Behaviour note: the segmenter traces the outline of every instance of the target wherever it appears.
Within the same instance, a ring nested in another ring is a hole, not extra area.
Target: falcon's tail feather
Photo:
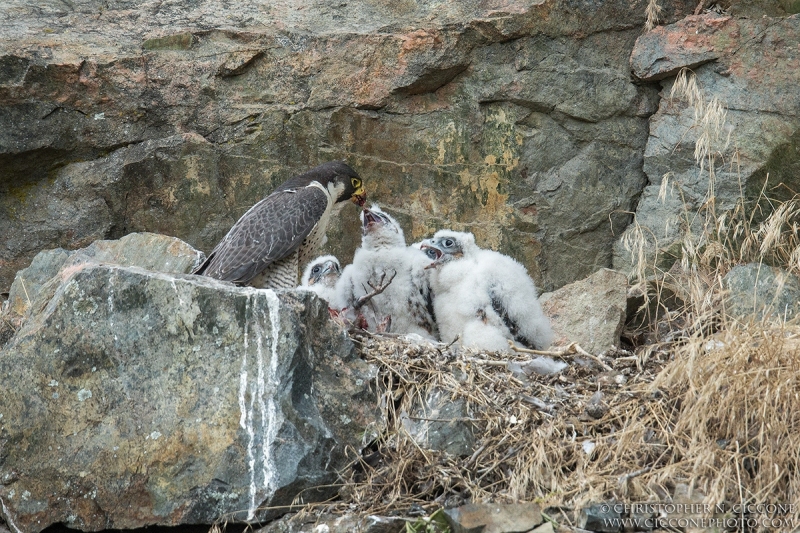
[[[204,275],[210,264],[211,264],[215,254],[213,251],[202,263],[191,272],[192,275]]]

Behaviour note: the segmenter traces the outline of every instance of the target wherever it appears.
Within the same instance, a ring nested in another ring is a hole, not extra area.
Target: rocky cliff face
[[[638,82],[630,76],[629,56],[644,23],[646,1],[497,0],[430,4],[354,1],[335,4],[287,0],[246,4],[215,0],[186,3],[71,1],[48,0],[35,4],[10,0],[0,23],[0,233],[6,237],[0,248],[0,292],[6,291],[13,277],[41,248],[80,248],[99,238],[116,238],[136,230],[171,234],[207,252],[248,207],[295,173],[328,159],[344,158],[365,176],[371,200],[384,204],[401,220],[410,238],[417,239],[443,227],[473,230],[483,246],[498,248],[522,261],[546,291],[611,265],[612,242],[627,223],[647,178],[641,166],[648,135],[647,117],[658,110],[657,86]],[[331,230],[329,248],[347,260],[355,247],[356,209],[349,207],[342,213],[342,224]],[[694,10],[695,0],[663,1],[662,21],[676,21]]]
[[[17,276],[9,305],[12,316],[24,315],[19,331],[0,350],[0,514],[14,533],[35,533],[57,522],[84,531],[164,525],[211,523],[223,517],[233,521],[263,520],[281,513],[300,494],[305,502],[325,499],[336,493],[337,470],[343,469],[382,423],[372,387],[378,370],[360,360],[347,336],[330,321],[326,305],[306,291],[262,291],[178,273],[193,266],[191,247],[171,237],[135,234],[119,241],[100,243],[69,255],[61,249],[37,255],[33,265]],[[143,269],[160,267],[171,273]]]
[[[788,195],[800,189],[798,17],[762,18],[754,5],[768,5],[779,16],[775,2],[746,3],[747,12],[693,14],[697,0],[663,0],[660,26],[642,36],[646,0],[495,0],[440,3],[281,0],[259,4],[216,0],[179,1],[5,0],[0,22],[0,293],[10,292],[0,328],[0,417],[0,494],[10,529],[31,533],[58,521],[83,530],[158,524],[205,523],[229,512],[237,520],[270,517],[256,506],[285,504],[297,493],[331,482],[348,446],[357,449],[376,417],[366,396],[374,371],[358,359],[315,298],[291,292],[274,295],[183,276],[201,256],[193,247],[152,236],[130,236],[124,250],[105,242],[73,254],[66,250],[144,230],[174,235],[207,252],[245,210],[286,178],[325,160],[345,158],[366,178],[370,199],[387,206],[414,241],[442,227],[472,230],[482,244],[520,259],[544,290],[560,287],[608,265],[626,269],[631,256],[616,241],[634,212],[657,249],[674,248],[686,218],[706,206],[709,170],[697,167],[693,152],[700,133],[692,104],[668,97],[679,69],[691,66],[702,91],[727,106],[726,143],[714,145],[717,207],[729,208],[741,191]],[[329,250],[347,262],[358,240],[356,210],[349,205],[329,233]],[[557,299],[549,309],[563,322],[599,338],[587,320],[622,316],[622,304],[588,305],[589,318],[575,322]],[[577,283],[558,291],[572,305],[592,291]],[[12,287],[13,276],[41,250],[63,247],[40,255]],[[619,336],[617,321],[595,349],[607,347]],[[599,295],[623,297],[623,282]],[[664,174],[670,175],[665,198],[658,195]],[[727,279],[732,291],[744,283]]]
[[[682,231],[692,225],[696,233],[704,217],[696,214],[713,203],[718,215],[732,208],[743,194],[751,201],[763,193],[773,199],[785,200],[800,191],[800,93],[796,89],[800,80],[800,54],[796,44],[800,38],[800,17],[745,19],[712,12],[686,18],[677,23],[655,29],[638,39],[631,56],[632,74],[646,81],[661,80],[662,90],[658,111],[650,118],[650,132],[644,154],[644,169],[648,179],[637,209],[637,219],[645,231],[650,256],[659,248],[665,261],[673,261],[679,254]],[[706,105],[715,98],[725,109],[725,120],[716,123],[703,120],[703,105],[697,105],[682,97],[670,98],[676,74],[683,67],[692,69],[699,90]],[[615,251],[614,266],[623,270],[630,265],[630,254],[618,242]],[[708,145],[710,157],[705,157],[702,169],[695,159],[697,142]],[[708,179],[712,167],[714,180]]]
[[[205,277],[185,275],[203,259],[202,254],[177,238],[149,233],[132,233],[118,240],[100,241],[77,251],[58,249],[39,252],[29,267],[18,272],[0,314],[0,515],[13,533],[35,533],[58,522],[82,531],[175,525],[265,521],[289,510],[294,499],[311,502],[333,496],[358,467],[353,462],[365,445],[372,455],[375,438],[385,439],[391,423],[399,423],[420,447],[465,457],[472,455],[482,432],[475,424],[475,406],[446,388],[434,388],[405,405],[387,401],[385,386],[393,381],[379,355],[401,363],[414,353],[440,354],[450,348],[420,340],[384,337],[388,352],[374,344],[382,337],[359,338],[359,350],[313,292],[303,290],[273,291],[239,287]],[[561,342],[577,342],[598,353],[614,350],[623,324],[627,278],[605,269],[583,282],[571,284],[543,298]],[[510,360],[508,368],[520,384],[532,374],[554,374],[569,366],[544,357],[528,362]],[[475,352],[448,353],[447,358],[474,357]],[[362,531],[342,525],[337,531]]]

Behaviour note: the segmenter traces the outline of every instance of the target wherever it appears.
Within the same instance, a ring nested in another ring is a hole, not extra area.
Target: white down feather
[[[330,255],[325,255],[316,258],[308,263],[303,274],[300,287],[314,292],[322,299],[331,304],[336,298],[336,285],[341,275],[340,261],[334,256]],[[320,273],[314,272],[314,268],[320,268]]]
[[[431,261],[417,248],[406,246],[403,230],[395,219],[375,205],[368,210],[380,217],[382,222],[364,227],[364,212],[361,216],[364,232],[362,236],[362,246],[356,250],[352,264],[345,267],[337,287],[337,305],[352,311],[357,299],[373,291],[369,283],[376,287],[381,285],[382,275],[384,284],[395,274],[391,282],[382,293],[374,296],[361,310],[369,330],[375,331],[381,325],[389,324],[387,331],[403,334],[417,334],[429,339],[435,338],[435,325],[428,309],[429,291],[426,267]],[[347,318],[354,320],[354,314],[350,311]]]
[[[508,339],[512,339],[531,348],[544,348],[550,345],[553,335],[549,320],[544,314],[538,299],[537,290],[525,267],[510,257],[491,250],[481,249],[476,245],[473,234],[441,229],[428,243],[440,249],[445,255],[437,261],[438,266],[431,269],[430,282],[433,295],[434,310],[441,340],[450,343],[458,336],[463,346],[495,351],[509,351]],[[446,238],[456,240],[463,255],[446,257],[449,252],[441,246]],[[507,322],[516,326],[516,336],[512,332]],[[493,307],[493,299],[500,310],[500,315]]]

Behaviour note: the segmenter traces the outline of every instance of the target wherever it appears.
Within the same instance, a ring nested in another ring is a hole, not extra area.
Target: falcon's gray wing
[[[328,206],[328,196],[317,186],[309,186],[298,189],[277,191],[256,204],[239,220],[209,255],[207,259],[194,273],[240,284],[246,284],[272,263],[286,257],[297,250],[318,222]]]

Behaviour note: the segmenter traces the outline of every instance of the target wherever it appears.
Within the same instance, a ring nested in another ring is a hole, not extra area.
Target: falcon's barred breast
[[[349,200],[361,206],[366,200],[362,181],[358,174],[343,161],[331,161],[318,166],[283,183],[271,194],[250,208],[235,224],[194,273],[242,285],[249,285],[260,288],[294,288],[297,284],[300,267],[313,257],[323,240],[328,223],[335,210]]]

